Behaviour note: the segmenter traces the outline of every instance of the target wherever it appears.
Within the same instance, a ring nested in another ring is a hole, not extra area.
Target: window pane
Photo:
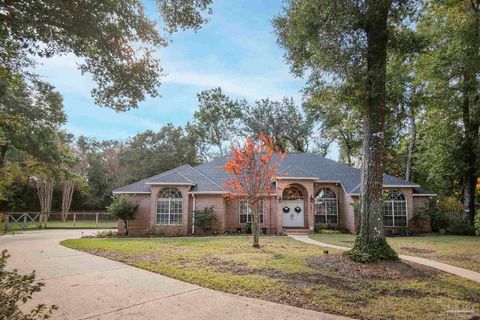
[[[178,189],[174,188],[166,188],[161,190],[159,194],[159,198],[157,200],[157,224],[166,225],[175,225],[182,224],[182,215],[183,211],[182,198],[182,194]]]
[[[335,193],[328,189],[329,188],[319,189],[315,198],[315,223],[323,223],[338,224],[338,202]]]
[[[253,222],[253,215],[251,211],[248,207],[247,202],[246,200],[239,200],[239,219],[241,224],[243,224],[249,222]],[[256,206],[258,211],[259,215],[260,224],[263,224],[263,209],[264,211],[263,201],[259,201]]]

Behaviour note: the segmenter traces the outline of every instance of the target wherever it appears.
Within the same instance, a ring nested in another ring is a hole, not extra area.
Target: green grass
[[[65,221],[67,222],[59,221],[47,221],[47,229],[50,228],[54,229],[55,228],[74,228],[73,221]],[[96,228],[95,220],[82,220],[75,222],[75,228]],[[117,228],[117,222],[113,220],[99,220],[98,224],[98,228]],[[23,230],[22,226],[16,223],[9,223],[9,230]],[[32,230],[38,229],[38,223],[29,223],[26,225],[26,229]]]
[[[225,237],[136,239],[132,238],[84,239],[65,240],[61,243],[68,247],[88,252],[202,286],[227,292],[276,302],[309,309],[365,319],[457,319],[457,314],[447,312],[451,308],[474,309],[480,313],[480,287],[476,283],[417,265],[400,262],[387,262],[365,265],[351,262],[338,252],[330,249],[328,255],[323,254],[323,248],[298,242],[288,237],[261,237],[261,249],[251,248],[251,238],[242,236],[223,236]]]
[[[388,237],[386,241],[400,254],[423,257],[429,259],[480,272],[480,237],[447,235],[431,235],[427,236],[403,237]],[[355,239],[354,235],[348,234],[315,234],[310,236],[312,239],[332,244],[348,247],[352,247]]]

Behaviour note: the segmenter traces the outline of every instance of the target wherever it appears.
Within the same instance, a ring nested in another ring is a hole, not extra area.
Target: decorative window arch
[[[156,223],[160,225],[182,225],[183,201],[181,192],[176,188],[170,187],[161,190],[158,195],[157,199],[156,214]]]
[[[318,190],[315,199],[315,223],[321,223],[338,224],[338,200],[336,195],[331,189],[327,188],[323,188]]]
[[[283,190],[282,197],[282,199],[286,201],[291,200],[303,200],[304,198],[302,190],[297,186],[293,185],[291,185],[289,186]]]
[[[407,225],[407,214],[406,199],[403,193],[398,190],[393,189],[384,191],[384,201],[383,206],[384,222],[384,226],[389,227],[402,227]]]

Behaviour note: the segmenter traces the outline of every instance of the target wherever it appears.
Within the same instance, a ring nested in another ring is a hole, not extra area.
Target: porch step
[[[285,228],[284,231],[285,234],[290,235],[307,235],[311,232],[308,231],[310,230],[306,228]]]

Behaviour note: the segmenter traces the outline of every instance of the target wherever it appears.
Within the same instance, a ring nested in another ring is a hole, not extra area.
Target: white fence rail
[[[39,212],[3,212],[3,230],[22,230],[48,228],[63,228],[67,229],[76,228],[117,228],[117,221],[107,212],[72,212],[68,214],[67,219],[63,220],[60,212],[53,212],[47,215]]]

